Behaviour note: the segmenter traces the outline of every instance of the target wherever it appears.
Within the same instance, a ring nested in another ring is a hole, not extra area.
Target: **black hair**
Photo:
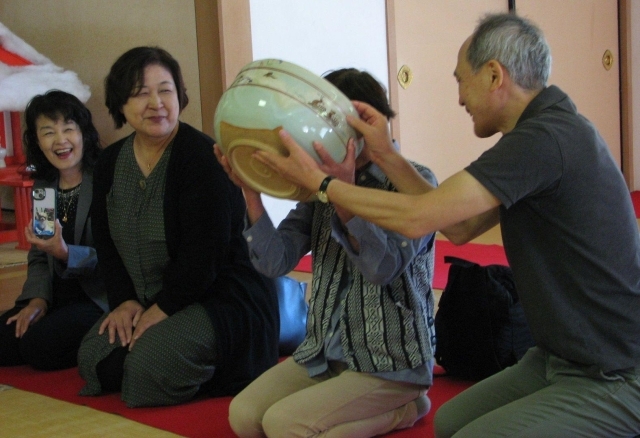
[[[351,100],[361,101],[369,104],[389,119],[393,118],[397,114],[391,108],[388,101],[386,91],[383,85],[367,72],[352,68],[345,68],[326,73],[323,77],[335,86]]]
[[[188,105],[189,100],[179,64],[167,51],[159,47],[140,46],[129,50],[119,57],[112,66],[104,82],[105,90],[105,103],[117,129],[125,125],[127,121],[122,111],[123,107],[131,96],[135,96],[139,87],[143,82],[145,68],[150,65],[158,65],[167,69],[171,74],[176,87],[180,111]]]
[[[99,135],[92,121],[92,115],[88,108],[74,95],[60,90],[50,90],[44,94],[33,97],[28,104],[24,115],[26,128],[23,134],[23,143],[28,165],[33,165],[35,169],[31,178],[52,181],[59,175],[58,169],[49,162],[40,147],[38,139],[36,121],[41,115],[53,120],[73,121],[78,125],[82,133],[83,141],[83,148],[82,167],[83,171],[92,171],[101,149]]]

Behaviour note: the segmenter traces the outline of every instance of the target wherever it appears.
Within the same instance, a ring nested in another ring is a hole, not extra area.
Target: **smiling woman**
[[[95,395],[122,390],[122,399],[130,406],[170,405],[184,402],[203,392],[215,395],[234,394],[278,360],[278,300],[272,283],[252,268],[242,233],[245,205],[241,191],[231,183],[213,155],[213,139],[177,119],[188,103],[180,67],[169,53],[159,47],[136,47],[123,54],[114,64],[105,81],[106,104],[117,128],[129,122],[134,133],[106,148],[97,164],[93,213],[96,244],[101,268],[109,278],[107,286],[111,312],[98,321],[84,339],[79,354],[79,372],[86,382],[82,395]]]
[[[77,353],[81,339],[107,308],[105,289],[96,269],[97,259],[93,244],[89,211],[92,193],[92,170],[99,151],[99,139],[89,111],[75,96],[61,91],[52,91],[34,97],[27,107],[25,114],[26,129],[24,135],[27,163],[36,167],[33,176],[35,189],[47,188],[57,195],[57,218],[47,214],[36,214],[34,228],[28,227],[24,230],[27,240],[32,246],[28,256],[27,279],[14,307],[0,317],[0,366],[28,363],[35,368],[48,370],[74,367],[77,362]],[[54,234],[46,240],[36,237],[37,225],[42,222],[41,234]],[[54,230],[48,225],[54,222]]]

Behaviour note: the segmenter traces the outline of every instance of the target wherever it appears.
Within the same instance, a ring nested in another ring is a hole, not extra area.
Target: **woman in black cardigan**
[[[242,234],[245,205],[241,192],[230,182],[213,155],[213,139],[177,119],[188,102],[178,63],[163,49],[152,47],[137,47],[123,54],[112,67],[105,83],[106,104],[118,128],[129,122],[135,132],[105,149],[96,167],[94,183],[93,227],[100,264],[105,274],[111,312],[99,321],[83,340],[79,355],[80,374],[87,382],[81,393],[91,395],[120,390],[128,406],[170,405],[186,401],[201,393],[216,395],[235,394],[266,369],[276,363],[279,333],[277,299],[272,284],[253,269]]]

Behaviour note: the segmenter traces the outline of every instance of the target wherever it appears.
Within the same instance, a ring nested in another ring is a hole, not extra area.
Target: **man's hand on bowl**
[[[366,103],[357,101],[351,101],[358,112],[359,117],[349,116],[346,117],[347,122],[358,132],[362,135],[372,161],[377,164],[384,162],[387,156],[399,154],[395,148],[389,130],[389,120],[372,106]]]

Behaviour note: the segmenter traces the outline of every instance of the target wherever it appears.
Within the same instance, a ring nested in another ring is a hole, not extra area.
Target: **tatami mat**
[[[26,438],[37,437],[113,437],[167,438],[180,436],[136,422],[111,414],[13,388],[5,385],[0,385],[0,435],[4,437],[22,437]]]
[[[9,267],[27,263],[27,257],[28,251],[16,249],[17,242],[9,242],[7,243],[0,244],[0,268]]]
[[[0,268],[14,266],[27,263],[27,251],[16,249],[17,242],[7,242],[0,244]],[[15,223],[15,213],[12,211],[3,209],[0,212],[1,219],[3,224],[11,223]]]

